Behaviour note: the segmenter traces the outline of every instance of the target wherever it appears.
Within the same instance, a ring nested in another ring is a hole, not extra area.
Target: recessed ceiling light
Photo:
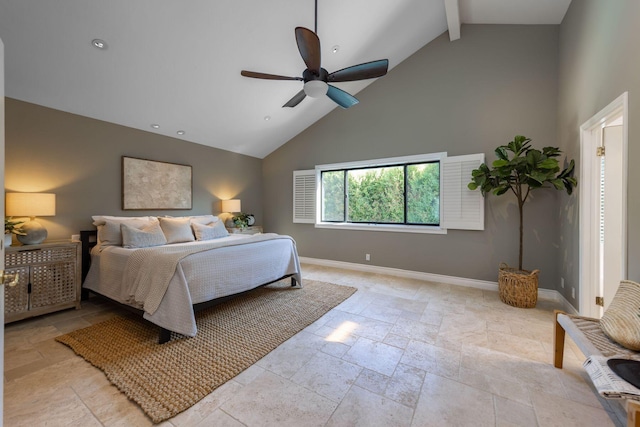
[[[264,120],[267,121],[271,120],[271,116],[266,116],[265,115]]]
[[[183,130],[179,130],[175,133],[177,133],[177,135],[184,135],[185,133],[185,131]]]
[[[107,49],[108,46],[106,42],[100,39],[95,39],[93,40],[92,41],[92,45],[97,48],[103,50]]]
[[[339,51],[340,47],[339,45],[335,45],[334,47],[333,45],[332,52],[333,53],[337,53]]]
[[[151,124],[151,127],[154,129],[159,129],[160,127],[160,125],[158,124]]]

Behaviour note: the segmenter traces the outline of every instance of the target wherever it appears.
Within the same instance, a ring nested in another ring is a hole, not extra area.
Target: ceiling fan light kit
[[[307,67],[301,77],[292,77],[242,70],[241,75],[246,77],[271,80],[292,80],[305,82],[303,88],[282,107],[295,107],[307,96],[314,98],[318,98],[326,95],[342,108],[349,108],[359,102],[355,97],[330,83],[364,80],[384,76],[388,70],[388,60],[384,59],[351,66],[331,73],[321,67],[321,56],[320,41],[317,35],[317,0],[316,1],[316,33],[304,27],[296,27],[295,34],[300,55]],[[333,52],[337,50],[335,46]]]
[[[319,98],[327,94],[328,89],[328,85],[326,82],[319,80],[313,80],[305,83],[304,86],[304,91],[307,96],[314,98]]]

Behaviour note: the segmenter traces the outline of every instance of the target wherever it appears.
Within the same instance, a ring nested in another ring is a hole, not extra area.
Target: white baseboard
[[[385,267],[321,259],[304,257],[300,257],[300,262],[310,264],[372,273],[377,274],[384,274],[398,277],[411,278],[415,279],[475,288],[486,290],[498,291],[498,283],[496,282],[451,276],[407,270]],[[565,311],[572,314],[577,314],[577,311],[557,290],[543,289],[538,288],[538,298],[542,300],[549,300],[558,302],[562,304]]]
[[[562,303],[563,305],[563,309],[566,313],[575,315],[579,315],[580,313],[579,312],[563,295],[556,291],[558,295],[558,301]]]

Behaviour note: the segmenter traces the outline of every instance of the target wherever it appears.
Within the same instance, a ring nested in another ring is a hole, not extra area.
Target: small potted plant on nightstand
[[[252,226],[255,221],[253,214],[238,213],[232,217],[232,220],[236,227],[242,229],[246,228],[248,226]]]
[[[5,217],[5,234],[4,239],[5,247],[11,246],[12,242],[12,234],[21,235],[27,235],[21,230],[21,226],[25,221],[16,221],[11,218],[13,217]]]

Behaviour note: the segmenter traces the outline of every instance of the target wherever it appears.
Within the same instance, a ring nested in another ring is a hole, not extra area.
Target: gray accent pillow
[[[108,246],[122,246],[123,243],[121,229],[121,224],[126,224],[135,228],[141,228],[153,223],[157,223],[157,219],[153,217],[110,217],[102,216],[100,217],[94,216],[94,225],[96,225],[98,232],[97,234],[98,246],[101,250]]]
[[[200,224],[194,221],[191,225],[197,240],[199,241],[206,240],[210,240],[214,239],[228,236],[229,234],[224,225],[225,224],[220,220],[207,224]]]
[[[168,218],[160,217],[159,219],[161,228],[169,244],[174,243],[190,242],[195,240],[190,224],[190,220],[188,217],[184,218]]]
[[[165,245],[167,241],[163,232],[160,226],[160,223],[156,221],[139,229],[140,228],[133,227],[125,223],[121,224],[122,237],[123,241],[123,247],[128,248],[140,248]]]

